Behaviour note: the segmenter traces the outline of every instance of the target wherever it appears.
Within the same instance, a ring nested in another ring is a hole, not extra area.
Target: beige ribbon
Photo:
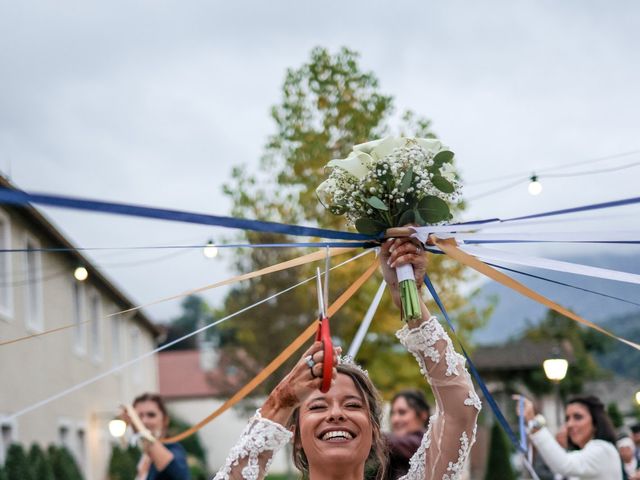
[[[327,254],[327,250],[323,249],[313,253],[308,254],[255,271],[235,276],[222,281],[186,291],[172,296],[162,298],[146,304],[134,307],[106,315],[99,320],[101,320],[123,314],[137,311],[141,309],[164,302],[185,297],[197,293],[236,283],[245,280],[291,268],[324,259]],[[43,336],[68,329],[91,322],[93,320],[86,320],[76,323],[71,323],[33,334],[7,340],[0,342],[0,347],[11,344]],[[330,248],[328,254],[331,257],[353,251],[355,248]]]
[[[634,342],[618,336],[612,333],[600,326],[580,316],[520,283],[512,278],[487,265],[476,258],[464,252],[458,248],[454,239],[440,239],[433,235],[429,236],[429,243],[437,245],[444,253],[461,263],[492,279],[505,286],[512,289],[525,296],[563,315],[568,318],[595,330],[619,341],[640,351],[640,344]]]

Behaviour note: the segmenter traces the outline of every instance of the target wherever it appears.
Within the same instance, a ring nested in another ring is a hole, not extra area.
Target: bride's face
[[[369,407],[353,381],[348,375],[338,374],[335,383],[325,395],[318,391],[309,397],[300,407],[299,425],[301,442],[310,466],[337,465],[343,463],[347,465],[364,465],[372,446],[372,427],[370,419]]]

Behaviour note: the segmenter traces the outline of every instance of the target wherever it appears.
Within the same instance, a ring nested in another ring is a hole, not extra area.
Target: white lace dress
[[[434,316],[416,328],[410,329],[406,326],[396,333],[400,341],[416,358],[427,381],[431,384],[436,400],[436,408],[419,448],[410,460],[410,470],[401,480],[455,480],[460,478],[471,447],[475,440],[477,416],[481,408],[481,402],[474,389],[470,376],[466,370],[464,357],[455,352],[450,339]],[[249,422],[236,445],[231,450],[222,469],[215,475],[214,480],[258,480],[263,478],[269,469],[273,454],[291,440],[292,433],[282,425],[261,417],[259,410]]]

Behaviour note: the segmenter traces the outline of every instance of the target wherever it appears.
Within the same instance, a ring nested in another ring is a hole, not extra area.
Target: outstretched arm
[[[436,318],[432,316],[421,299],[422,318],[403,327],[397,334],[401,342],[414,356],[420,365],[422,373],[430,384],[435,395],[436,409],[420,447],[410,462],[410,470],[404,478],[408,480],[454,480],[460,477],[472,444],[475,440],[476,422],[481,405],[465,366],[465,359],[455,351],[450,339]],[[386,241],[381,250],[381,261],[385,278],[390,287],[394,301],[399,307],[400,303],[397,280],[393,266],[409,263],[413,265],[417,283],[420,287],[426,268],[426,260],[422,251],[408,238]]]

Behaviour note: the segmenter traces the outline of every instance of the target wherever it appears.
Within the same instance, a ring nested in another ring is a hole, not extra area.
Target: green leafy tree
[[[516,480],[516,476],[511,463],[511,446],[506,435],[497,422],[494,423],[491,430],[491,437],[489,449],[489,455],[484,480]]]
[[[18,444],[11,444],[8,450],[5,463],[6,475],[9,480],[35,480],[29,467],[29,463],[23,447]]]
[[[538,325],[528,327],[523,336],[534,341],[552,340],[569,342],[574,355],[574,361],[570,363],[565,379],[560,384],[560,392],[563,397],[581,392],[584,382],[588,380],[602,378],[606,373],[599,367],[595,359],[595,355],[605,350],[609,344],[607,338],[594,330],[586,328],[553,310],[549,310],[544,318]],[[524,379],[530,388],[537,393],[545,393],[551,390],[552,386],[545,376],[542,367]]]
[[[48,453],[49,459],[54,475],[56,479],[73,480],[82,480],[83,477],[75,460],[67,448],[63,447],[59,447],[51,445],[48,449]]]
[[[109,480],[128,480],[136,477],[137,471],[137,462],[141,454],[139,449],[135,447],[122,448],[115,444],[112,448],[108,469],[108,476]]]
[[[246,165],[233,168],[231,181],[223,189],[232,202],[232,216],[298,224],[309,224],[346,231],[345,219],[328,212],[316,198],[315,189],[325,178],[324,167],[330,159],[346,157],[354,145],[389,134],[394,109],[393,98],[380,92],[378,80],[374,73],[362,71],[355,51],[343,48],[334,54],[323,48],[314,48],[308,61],[299,68],[286,70],[281,101],[270,110],[276,131],[269,137],[258,169],[251,169]],[[315,283],[310,283],[250,311],[234,322],[238,326],[237,339],[260,365],[264,365],[278,354],[313,319],[316,309]],[[392,335],[400,327],[399,316],[386,295],[371,330],[377,340],[364,344],[357,359],[367,367],[374,380],[383,391],[414,383],[419,375],[418,369],[410,359],[397,351]],[[430,271],[433,281],[441,288],[443,300],[455,315],[460,332],[464,338],[483,321],[487,311],[477,312],[469,308],[466,300],[456,289],[463,276],[463,267],[446,258],[432,258]],[[313,274],[315,265],[276,273],[237,285],[225,298],[225,311],[233,312],[267,297]],[[380,276],[368,283],[332,320],[332,333],[346,343],[350,341],[374,295]],[[264,249],[239,250],[234,262],[238,271],[246,272],[265,267],[308,252],[303,249]],[[332,272],[330,297],[332,301],[352,283],[373,260],[373,255]],[[430,121],[409,111],[402,114],[397,131],[405,135],[433,137]],[[297,240],[278,234],[246,232],[243,240],[253,243],[289,242]],[[266,387],[272,387],[281,376],[281,372],[269,378]],[[333,259],[334,265],[348,256]]]
[[[55,480],[51,464],[47,455],[37,444],[33,444],[30,449],[28,456],[28,461],[32,474],[32,478],[39,480]]]
[[[607,407],[607,412],[612,421],[615,428],[619,428],[624,426],[624,417],[618,407],[617,403],[609,403]]]
[[[202,297],[195,295],[190,295],[183,300],[181,304],[182,311],[179,316],[171,320],[168,330],[166,339],[164,340],[163,345],[171,342],[212,322],[214,318],[214,313]],[[200,334],[192,336],[167,348],[167,350],[184,350],[197,348],[199,339],[213,342],[217,346],[226,345],[233,336],[233,330],[222,331],[218,329],[207,329]]]
[[[8,480],[8,478],[4,467],[0,466],[0,480]]]

